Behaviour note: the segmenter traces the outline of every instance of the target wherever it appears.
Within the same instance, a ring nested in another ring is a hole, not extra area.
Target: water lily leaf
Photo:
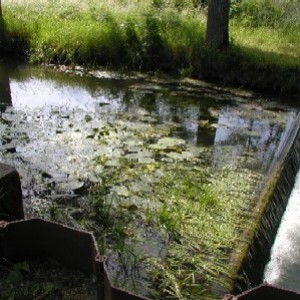
[[[57,185],[57,189],[60,193],[61,192],[77,191],[84,187],[84,182],[77,180],[74,180],[66,182],[62,182],[58,184]]]
[[[97,175],[98,175],[102,174],[104,170],[104,166],[100,164],[98,165],[97,165],[93,168],[93,172]]]
[[[137,108],[139,109],[136,109],[135,113],[138,115],[143,116],[149,116],[149,112],[145,109],[141,108]]]
[[[139,117],[139,121],[146,123],[157,123],[157,119],[153,118],[155,117],[148,116],[144,116],[140,118]]]
[[[133,147],[129,147],[127,150],[128,153],[136,153],[140,152],[142,148],[139,146],[131,146]]]
[[[130,212],[134,212],[139,209],[138,208],[135,204],[133,204],[129,205],[125,204],[123,204],[119,206],[121,207],[128,210]]]
[[[132,182],[130,185],[130,190],[135,193],[142,192],[151,192],[152,190],[150,185],[143,182]]]
[[[193,158],[194,157],[193,154],[187,151],[184,151],[180,153],[176,152],[172,152],[165,154],[169,157],[175,160],[183,161],[185,160],[189,160]]]
[[[158,143],[149,145],[149,149],[160,150],[175,149],[181,147],[185,145],[186,143],[184,140],[179,138],[164,137],[160,139],[156,142]]]
[[[113,190],[118,196],[129,197],[129,191],[127,187],[125,186],[116,186],[112,188],[114,189]]]
[[[155,162],[155,159],[154,159],[150,157],[144,156],[146,157],[140,157],[138,158],[138,162],[141,164],[150,164]]]
[[[108,146],[104,145],[99,145],[99,148],[98,146],[96,152],[97,156],[104,156],[111,157],[112,155],[112,148]]]
[[[107,167],[120,167],[121,165],[118,159],[117,158],[113,158],[113,159],[106,161],[104,165]]]

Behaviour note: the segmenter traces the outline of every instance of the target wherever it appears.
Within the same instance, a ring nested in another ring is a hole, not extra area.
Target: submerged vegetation
[[[254,99],[245,97],[254,105],[249,110],[253,115],[245,117],[251,125],[234,129],[234,140],[240,134],[248,147],[237,154],[233,149],[236,145],[215,145],[214,149],[204,146],[193,147],[179,137],[178,125],[174,120],[164,123],[146,109],[137,109],[124,113],[91,113],[78,117],[77,123],[72,118],[73,112],[52,111],[48,122],[53,130],[48,133],[47,148],[54,150],[63,144],[69,151],[66,159],[40,175],[39,180],[44,181],[52,188],[59,188],[50,173],[66,173],[68,177],[83,181],[73,189],[81,190],[85,179],[90,188],[88,197],[65,205],[66,199],[53,200],[43,211],[39,211],[38,201],[28,202],[27,215],[37,215],[91,231],[95,234],[100,252],[109,257],[108,267],[116,285],[156,299],[216,299],[231,289],[236,270],[232,263],[232,254],[236,246],[244,242],[242,233],[250,226],[254,216],[255,198],[258,185],[262,180],[264,172],[260,158],[256,157],[261,144],[251,143],[251,138],[262,134],[253,124],[256,118],[264,119],[280,137],[285,125],[276,119],[276,112],[255,105]],[[4,32],[2,50],[24,54],[31,62],[63,65],[114,68],[125,70],[165,71],[187,76],[216,79],[240,85],[299,93],[299,15],[293,13],[299,8],[298,3],[275,4],[269,1],[232,1],[230,32],[231,48],[226,52],[212,52],[204,46],[206,14],[204,2],[200,6],[194,1],[139,1],[111,0],[104,1],[88,0],[84,1],[2,0]],[[219,118],[219,109],[210,105],[208,119],[198,120],[196,125],[212,132],[218,127],[228,128],[233,124],[212,123]],[[162,97],[166,87],[154,82],[142,92]],[[33,114],[28,118],[19,115],[20,122],[32,122],[32,128],[40,128],[42,114]],[[93,150],[93,154],[83,153],[81,157],[73,149],[84,140]],[[13,136],[26,146],[30,138],[23,132]],[[237,119],[247,111],[243,96],[239,96],[240,106]],[[0,117],[14,122],[12,114],[22,113],[7,110]],[[10,139],[11,130],[22,130],[22,126],[9,126],[7,130]],[[135,102],[140,95],[131,94],[126,101]],[[192,95],[209,94],[212,90],[199,93],[189,87]],[[235,162],[226,161],[228,152],[234,155]],[[71,164],[81,165],[81,169],[71,171]],[[236,96],[229,93],[223,100],[231,99]],[[265,156],[274,155],[272,148]],[[110,103],[98,103],[101,108]],[[273,143],[271,133],[267,143]],[[272,159],[263,157],[264,163]],[[59,187],[65,191],[67,185]]]
[[[245,230],[253,219],[251,208],[255,202],[256,184],[263,178],[260,173],[241,168],[233,168],[229,166],[213,169],[207,162],[211,154],[209,149],[189,147],[182,139],[164,137],[169,134],[166,130],[161,131],[154,125],[138,126],[141,133],[136,131],[137,127],[127,123],[126,139],[129,143],[124,145],[121,136],[116,141],[114,137],[120,129],[118,125],[105,127],[105,134],[101,134],[100,145],[111,145],[117,153],[102,155],[96,159],[97,165],[101,170],[98,180],[91,188],[89,200],[81,205],[80,211],[76,213],[75,223],[95,233],[100,253],[105,253],[109,258],[109,270],[114,276],[114,284],[155,299],[198,299],[216,299],[232,288],[235,267],[229,263],[229,257],[235,247],[243,241],[240,233]],[[157,142],[149,144],[149,133]],[[121,149],[125,150],[126,156],[120,156]],[[58,215],[58,220],[64,220]]]
[[[7,163],[15,162],[22,171],[23,183],[27,181],[25,208],[27,217],[41,217],[94,232],[100,253],[108,257],[107,265],[115,285],[154,299],[218,299],[231,289],[236,270],[232,260],[233,252],[245,241],[242,233],[253,225],[257,188],[280,142],[280,137],[285,135],[285,126],[293,124],[293,114],[261,100],[257,102],[251,95],[236,91],[223,93],[207,84],[205,88],[193,85],[191,80],[175,85],[173,81],[130,79],[126,88],[117,90],[127,82],[114,80],[110,91],[98,89],[93,84],[92,93],[97,95],[94,108],[86,111],[67,106],[62,108],[8,109],[1,114],[3,139],[10,142],[0,148],[1,152]],[[43,81],[42,86],[53,86],[40,97],[47,97],[47,92],[54,98],[54,91],[58,90],[59,100],[65,94],[59,85],[76,81],[76,76],[67,76],[48,70],[58,77],[56,82]],[[188,129],[194,126],[196,138],[189,139]],[[108,81],[96,80],[95,85],[108,85]],[[37,69],[38,79],[43,78],[43,71]],[[207,144],[204,139],[213,136],[212,141]],[[10,151],[14,145],[18,145],[18,151]],[[33,72],[29,72],[30,81],[35,77]],[[89,195],[83,190],[89,187]],[[79,77],[81,84],[86,78]],[[34,85],[33,93],[39,88]],[[29,166],[22,165],[25,160]],[[35,171],[27,170],[33,167]]]
[[[231,46],[228,52],[213,52],[205,48],[204,41],[206,22],[206,12],[205,3],[190,0],[180,1],[173,0],[168,2],[159,0],[151,1],[125,1],[121,0],[99,1],[92,0],[80,1],[55,1],[32,0],[28,1],[4,0],[2,4],[5,32],[5,50],[23,53],[33,62],[43,62],[59,64],[83,64],[87,66],[102,66],[121,69],[158,70],[176,73],[181,75],[215,79],[255,88],[295,92],[299,92],[299,49],[300,39],[299,2],[295,1],[276,2],[272,1],[240,0],[232,1],[230,30]]]

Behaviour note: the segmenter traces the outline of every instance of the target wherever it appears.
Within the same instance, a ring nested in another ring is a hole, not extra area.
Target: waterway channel
[[[229,285],[221,283],[216,279],[230,273],[231,266],[226,265],[227,256],[239,243],[239,232],[251,225],[256,194],[270,167],[281,152],[298,113],[298,104],[263,96],[239,89],[227,89],[199,81],[184,79],[160,78],[136,73],[123,75],[117,73],[96,71],[88,72],[80,68],[70,69],[66,67],[45,68],[1,63],[0,68],[0,162],[15,166],[21,175],[26,217],[40,217],[94,232],[101,254],[108,255],[108,267],[115,284],[138,294],[155,297],[155,289],[149,278],[158,270],[183,278],[188,290],[202,286],[211,294],[223,293]],[[170,282],[169,296],[180,298],[177,283]],[[205,256],[205,264],[197,267],[195,261]],[[91,198],[95,184],[98,188],[97,197]],[[208,245],[215,245],[214,255],[207,250]],[[209,274],[210,285],[204,283],[205,274]],[[112,222],[112,218],[121,219],[124,225]],[[161,261],[167,261],[170,270],[165,268]],[[196,299],[199,295],[195,292],[189,299]],[[104,217],[108,218],[106,227],[102,224]],[[201,190],[197,187],[200,183],[204,186]],[[187,199],[194,202],[190,207]],[[185,241],[194,242],[186,246]],[[108,230],[113,227],[113,233]]]

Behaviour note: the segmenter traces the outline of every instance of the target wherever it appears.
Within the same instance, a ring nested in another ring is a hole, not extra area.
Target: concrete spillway
[[[243,259],[239,273],[240,277],[235,284],[235,294],[245,291],[259,285],[263,282],[265,265],[269,260],[271,249],[275,239],[278,228],[290,197],[290,195],[295,183],[296,176],[300,166],[300,134],[299,129],[300,121],[299,115],[287,139],[286,144],[278,159],[270,169],[267,182],[263,188],[257,208],[258,215],[257,220],[257,227],[252,231],[245,233],[250,241],[249,237],[252,233],[252,242],[248,245],[247,254]]]
[[[279,287],[299,291],[300,289],[300,280],[299,276],[300,272],[300,259],[299,261],[300,253],[300,172],[298,171],[295,184],[280,226],[273,246],[271,252],[271,258],[265,270],[264,280]]]

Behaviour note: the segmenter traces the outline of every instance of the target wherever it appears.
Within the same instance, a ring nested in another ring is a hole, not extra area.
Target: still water
[[[53,214],[57,219],[57,207],[66,211],[59,220],[71,226],[76,226],[74,221],[80,213],[80,203],[85,201],[89,187],[105,174],[109,176],[123,170],[119,162],[126,161],[128,166],[146,165],[150,168],[159,160],[167,164],[181,165],[189,161],[199,168],[209,168],[213,172],[218,171],[228,174],[250,174],[254,181],[242,187],[232,181],[221,189],[233,194],[231,201],[235,201],[235,189],[246,193],[249,203],[255,193],[250,185],[259,183],[282,150],[290,130],[294,124],[298,110],[296,103],[289,105],[274,99],[268,99],[242,90],[226,89],[199,81],[164,79],[138,74],[122,75],[106,72],[93,72],[86,75],[79,67],[75,72],[67,69],[55,70],[18,65],[1,65],[0,71],[0,162],[14,165],[21,174],[26,216],[53,219]],[[110,259],[109,270],[114,278],[114,283],[140,294],[145,294],[147,283],[143,262],[136,262],[136,257],[166,257],[167,240],[153,232],[146,232],[141,226],[136,230],[145,239],[124,257],[110,249],[105,253]],[[122,205],[131,208],[145,207],[145,197],[155,197],[157,191],[153,188],[161,176],[161,170],[155,170],[153,177],[141,174],[139,180],[125,180],[116,187],[111,187],[122,201]],[[164,146],[161,142],[166,140],[176,144]],[[161,146],[159,156],[154,150]]]

